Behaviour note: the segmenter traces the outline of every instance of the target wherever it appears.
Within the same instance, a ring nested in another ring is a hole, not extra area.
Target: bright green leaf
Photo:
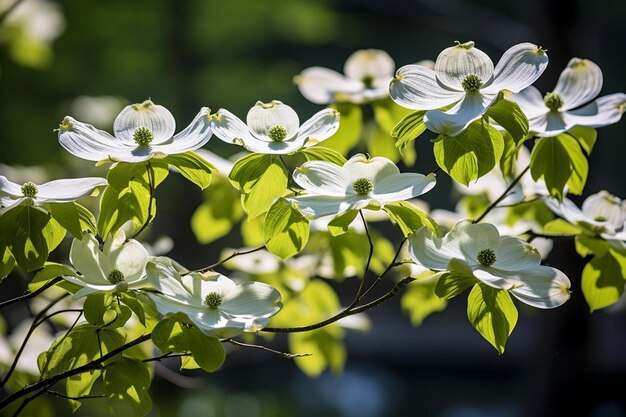
[[[305,148],[300,151],[305,157],[307,161],[311,161],[315,160],[331,162],[336,164],[342,167],[346,161],[345,157],[340,153],[335,150],[326,147],[320,146],[313,146],[315,147]]]
[[[517,310],[507,290],[498,290],[481,283],[475,285],[469,295],[467,312],[469,321],[483,337],[495,347],[499,354],[503,353],[505,349],[505,345],[517,322],[518,314]]]
[[[501,97],[495,104],[488,109],[485,115],[491,118],[508,132],[514,140],[517,145],[527,137],[529,129],[528,119],[517,103]]]
[[[113,415],[117,416],[134,417],[141,417],[147,414],[152,408],[152,402],[148,391],[151,381],[151,377],[147,367],[141,360],[124,357],[120,357],[108,365],[103,372],[104,390],[107,396],[106,405],[107,410]]]
[[[354,221],[358,213],[358,210],[348,210],[338,215],[332,220],[328,223],[328,230],[332,236],[336,236],[341,235],[347,232],[350,224]]]
[[[363,115],[360,106],[348,103],[332,104],[333,108],[340,112],[340,125],[338,131],[332,136],[323,142],[323,146],[337,151],[340,155],[345,155],[357,145],[361,137],[363,121]]]
[[[601,256],[595,256],[587,264],[583,270],[581,283],[583,294],[592,312],[596,310],[604,308],[613,304],[621,297],[624,291],[626,272],[626,256],[614,250],[609,250]]]
[[[435,292],[436,295],[444,299],[449,300],[464,292],[468,288],[478,283],[478,279],[471,275],[461,275],[454,273],[444,273],[438,280],[436,285]]]
[[[311,377],[319,376],[323,370],[327,367],[332,371],[336,373],[340,372],[343,368],[346,362],[347,354],[345,346],[342,340],[343,332],[336,332],[332,326],[308,332],[289,334],[289,348],[292,353],[311,354],[311,356],[299,357],[294,359],[297,366],[306,374]]]
[[[265,218],[264,228],[265,244],[268,250],[277,256],[283,259],[290,257],[301,251],[307,243],[309,236],[309,222],[296,208],[283,199],[279,199],[270,208]]]
[[[592,236],[584,234],[580,234],[575,237],[575,247],[577,252],[580,256],[585,257],[591,255],[603,256],[609,249],[610,245],[606,240]]]
[[[426,282],[414,281],[408,285],[405,289],[401,299],[401,305],[403,310],[409,314],[411,322],[414,326],[421,325],[424,320],[430,315],[436,312],[444,310],[447,305],[447,301],[435,294],[435,281]]]
[[[394,203],[388,203],[382,208],[386,211],[393,223],[397,224],[401,229],[405,237],[407,237],[422,227],[425,226],[436,233],[438,226],[436,222],[425,212],[408,202],[398,202]]]
[[[50,215],[63,227],[69,231],[72,235],[78,239],[81,239],[83,231],[88,231],[95,235],[96,231],[96,221],[94,215],[87,209],[81,205],[75,202],[70,202],[66,203],[54,203],[48,205]]]
[[[192,151],[181,154],[170,155],[162,161],[174,167],[179,173],[202,189],[207,188],[211,182],[211,176],[213,172],[217,172],[217,169],[211,164],[203,158]]]
[[[206,201],[196,209],[191,218],[191,228],[199,243],[204,244],[210,243],[228,234],[231,230],[234,224],[238,222],[243,216],[243,209],[241,203],[240,192],[235,189],[226,181],[219,180],[214,182],[206,196]]]
[[[257,182],[259,179],[274,162],[275,157],[271,155],[254,153],[245,156],[236,161],[229,175],[229,178],[234,187],[247,194]]]
[[[287,172],[282,164],[275,158],[272,163],[265,170],[251,189],[243,197],[243,204],[249,219],[254,219],[267,211],[268,209],[276,199],[284,194],[288,184]]]
[[[422,134],[426,129],[423,119],[425,111],[416,111],[405,116],[401,121],[396,124],[391,132],[392,137],[396,138],[396,146],[402,154],[404,153],[408,145],[410,144]]]
[[[15,265],[15,260],[8,247],[3,243],[5,242],[0,242],[0,258],[1,262],[0,267],[0,282],[10,274],[13,269]]]
[[[595,145],[597,138],[597,130],[589,127],[581,126],[576,126],[568,131],[567,134],[577,139],[580,145],[586,153],[587,155],[591,154]]]

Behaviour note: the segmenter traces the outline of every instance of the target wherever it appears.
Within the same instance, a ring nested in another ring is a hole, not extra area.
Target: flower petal
[[[369,203],[370,199],[364,199],[359,196],[351,196],[347,197],[312,195],[304,195],[286,199],[297,205],[302,214],[310,218],[316,218],[329,215],[334,215],[342,213],[350,209],[360,209],[365,207]]]
[[[436,177],[433,173],[426,176],[416,173],[402,173],[389,176],[374,184],[373,191],[371,197],[383,203],[407,200],[423,194],[431,190],[436,184]]]
[[[206,298],[210,293],[215,292],[223,297],[235,290],[236,284],[231,280],[225,276],[220,274],[210,275],[205,275],[198,273],[192,273],[182,277],[181,281],[183,284],[192,295],[203,303]]]
[[[211,115],[210,125],[213,132],[218,138],[225,142],[233,144],[246,141],[253,137],[250,132],[247,125],[240,119],[226,109],[219,109],[217,113]]]
[[[305,163],[293,172],[293,178],[295,182],[307,192],[324,196],[331,196],[344,197],[346,194],[346,188],[351,184],[351,180],[346,170],[333,163],[324,161],[310,161]]]
[[[510,290],[511,294],[521,301],[529,305],[537,308],[548,309],[557,307],[565,303],[570,297],[569,289],[571,285],[570,281],[564,273],[555,268],[544,266],[539,266],[538,268],[519,272],[515,277],[521,285]]]
[[[132,239],[126,242],[122,241],[122,244],[113,246],[110,251],[105,250],[105,255],[107,255],[109,260],[109,266],[111,270],[116,269],[123,273],[125,279],[129,284],[139,280],[145,277],[145,271],[146,265],[149,259],[149,254],[143,245],[134,239]]]
[[[626,213],[622,206],[622,200],[604,190],[599,192],[588,197],[582,204],[582,212],[588,219],[592,219],[608,225],[614,230],[622,228],[626,219]]]
[[[98,242],[93,235],[87,233],[80,239],[73,239],[70,250],[69,259],[74,268],[82,274],[81,280],[85,283],[100,285],[109,283],[101,265],[106,264],[106,260],[99,248]]]
[[[542,115],[548,112],[549,110],[546,106],[540,92],[534,86],[529,86],[518,93],[511,95],[509,99],[516,102],[527,117],[529,119]]]
[[[349,184],[351,185],[353,181],[362,178],[366,178],[370,180],[375,184],[387,177],[391,175],[399,174],[400,172],[396,165],[390,160],[384,157],[379,157],[369,158],[362,154],[357,154],[352,157],[344,164],[343,168],[350,176]]]
[[[142,103],[133,104],[125,107],[115,119],[113,128],[115,137],[129,145],[136,145],[133,137],[136,130],[141,127],[147,128],[152,132],[153,138],[151,144],[159,144],[168,140],[173,136],[176,127],[174,118],[170,112],[163,106],[154,104],[151,100],[147,100]]]
[[[470,41],[465,43],[456,45],[445,49],[440,53],[436,60],[435,67],[435,73],[438,81],[444,85],[455,90],[463,91],[462,82],[467,75],[473,74],[479,77],[484,85],[491,79],[494,67],[492,61],[487,54],[474,47],[474,42]]]
[[[306,69],[300,74],[293,78],[301,93],[305,98],[314,103],[323,105],[337,101],[354,101],[354,97],[359,97],[359,93],[363,90],[363,84],[359,81],[350,79],[335,71],[321,67],[312,67]]]
[[[238,286],[226,296],[224,298],[220,309],[225,312],[238,318],[248,317],[251,318],[266,318],[271,316],[278,312],[282,306],[280,293],[272,287],[266,284],[258,282],[246,282]]]
[[[459,91],[447,89],[437,82],[434,71],[422,65],[407,65],[399,69],[396,74],[389,87],[390,94],[393,100],[403,107],[415,110],[428,110],[440,108],[456,102],[464,96],[462,89]]]
[[[158,297],[163,301],[171,300],[176,302],[177,305],[186,305],[202,307],[201,301],[191,295],[186,287],[182,283],[179,275],[172,266],[160,261],[153,261],[147,263],[146,268],[147,278],[157,291],[164,295]],[[148,293],[153,300],[152,293]],[[160,310],[161,314],[166,314]]]
[[[541,114],[529,119],[529,131],[535,134],[535,136],[542,137],[551,137],[567,131],[570,127],[567,126],[564,120],[563,113],[552,111],[548,111],[548,112]]]
[[[97,129],[90,125],[78,121],[67,115],[60,126],[58,138],[62,147],[72,154],[80,158],[92,161],[99,161],[107,159],[112,155],[118,155],[128,153],[131,148],[105,132]]]
[[[382,50],[376,49],[365,49],[356,51],[350,55],[345,64],[344,69],[344,73],[350,78],[361,81],[365,79],[370,79],[374,80],[381,79],[386,80],[386,84],[392,79],[395,68],[395,63],[388,53]]]
[[[502,90],[506,90],[516,93],[524,89],[532,84],[539,78],[546,68],[548,63],[548,57],[545,51],[536,45],[529,43],[520,43],[510,48],[503,54],[494,71],[494,75],[493,80],[485,85],[482,91],[486,93],[496,94]]]
[[[613,94],[601,97],[585,106],[579,109],[575,110],[566,111],[562,113],[563,118],[569,129],[575,126],[583,126],[595,128],[602,127],[616,123],[621,119],[626,107],[626,94],[622,93]]]
[[[210,126],[209,111],[208,107],[203,107],[190,124],[186,128],[169,140],[161,144],[157,144],[152,147],[155,151],[161,152],[167,155],[183,153],[196,150],[208,142],[212,135],[212,131]]]
[[[321,142],[335,134],[339,128],[340,115],[339,112],[333,109],[324,109],[314,115],[301,126],[298,130],[297,136],[299,138],[303,137],[307,140],[307,144],[309,143],[313,144]]]
[[[411,259],[417,264],[433,270],[443,271],[448,270],[448,264],[453,258],[464,260],[464,255],[460,249],[460,240],[457,238],[464,233],[462,225],[466,223],[458,223],[451,231],[442,238],[439,238],[433,235],[430,229],[423,227],[416,232],[409,240],[409,244],[408,248]]]
[[[441,134],[451,136],[455,136],[462,132],[470,123],[479,118],[488,110],[496,99],[491,96],[483,95],[477,92],[465,94],[465,97],[453,107],[447,111],[433,110],[429,110],[424,116],[424,122],[427,128],[432,131]]]
[[[255,137],[251,137],[241,143],[248,151],[256,153],[273,154],[289,154],[297,151],[303,148],[306,142],[306,137],[300,137],[296,136],[288,140],[282,141],[269,141],[265,139],[260,139]]]
[[[508,271],[515,271],[534,268],[540,265],[541,260],[541,256],[535,248],[527,242],[521,239],[507,236],[503,236],[500,240],[499,248],[495,251],[496,260],[492,267],[493,268]]]
[[[45,203],[43,202],[56,203],[71,202],[91,194],[96,187],[107,185],[106,179],[94,177],[85,177],[87,178],[62,179],[51,181],[38,186],[38,191],[36,199],[36,203]]]
[[[494,225],[486,223],[475,224],[469,223],[462,223],[462,226],[453,237],[459,241],[459,248],[464,255],[464,259],[474,264],[479,264],[477,258],[479,253],[485,249],[491,249],[497,254],[501,243],[501,239],[498,230]]]
[[[598,96],[602,88],[603,82],[603,77],[601,69],[593,62],[589,60],[577,58],[572,58],[569,62],[567,66],[560,75],[553,93],[559,94],[563,100],[563,105],[560,110],[564,111],[576,108],[588,102]]]
[[[297,114],[290,106],[286,105],[279,101],[274,100],[269,103],[257,102],[250,110],[247,115],[247,124],[252,132],[257,138],[269,141],[272,141],[267,134],[270,129],[275,126],[282,126],[287,132],[286,138],[289,139],[296,135],[300,124],[299,119]]]
[[[21,186],[8,180],[5,176],[0,175],[0,193],[8,194],[9,195],[20,198],[24,196],[21,190]]]

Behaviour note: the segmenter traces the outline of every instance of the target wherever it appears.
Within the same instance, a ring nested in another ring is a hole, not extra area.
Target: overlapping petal
[[[163,106],[154,104],[151,100],[147,100],[142,103],[133,104],[125,107],[115,119],[113,128],[115,137],[128,145],[135,146],[134,135],[136,130],[141,127],[149,128],[153,136],[152,144],[159,144],[170,139],[174,133],[176,127],[175,120],[172,114]]]
[[[510,48],[503,54],[494,71],[493,80],[485,85],[482,91],[489,94],[496,94],[501,91],[505,90],[516,93],[533,84],[541,75],[545,70],[548,64],[549,59],[545,51],[536,45],[529,43],[520,43]]]
[[[585,126],[595,128],[602,127],[616,123],[621,120],[623,114],[626,108],[626,94],[622,93],[616,93],[610,95],[604,96],[579,109],[563,112],[563,116],[564,122],[569,129],[575,126]]]
[[[553,92],[560,95],[564,103],[561,110],[564,111],[576,108],[588,102],[598,96],[602,88],[603,82],[603,77],[601,69],[593,62],[586,59],[572,58],[565,69],[561,73]]]
[[[533,86],[530,86],[511,96],[509,98],[517,103],[529,120],[545,114],[550,111],[545,104],[542,96],[538,89]]]
[[[59,141],[62,147],[72,154],[80,158],[92,161],[99,161],[107,159],[114,155],[119,155],[130,154],[129,147],[112,136],[107,133],[92,126],[78,121],[67,115],[59,127]]]
[[[330,215],[336,215],[351,209],[358,209],[363,208],[369,203],[369,199],[364,199],[357,195],[338,197],[340,196],[308,195],[293,197],[286,200],[296,204],[304,216],[315,218]]]
[[[463,91],[462,82],[467,75],[473,74],[479,77],[483,83],[487,83],[491,79],[493,72],[493,63],[489,56],[480,50],[474,47],[474,42],[469,42],[456,45],[445,49],[440,53],[436,60],[435,67],[435,73],[438,81],[450,88],[456,90]]]
[[[348,78],[337,72],[323,67],[313,67],[305,69],[300,75],[294,77],[294,82],[297,84],[300,91],[305,98],[314,103],[323,105],[333,102],[342,95],[351,98],[362,91],[363,86],[360,81]]]
[[[282,126],[287,132],[287,139],[291,138],[296,135],[300,124],[299,119],[297,114],[290,106],[286,105],[279,101],[274,100],[269,103],[257,102],[250,110],[247,115],[247,124],[252,134],[261,139],[272,141],[268,136],[268,131],[275,126]]]
[[[346,195],[346,189],[351,180],[345,169],[333,163],[322,161],[309,161],[294,171],[293,176],[294,181],[307,192],[324,195],[342,197]]]
[[[438,83],[434,71],[431,69],[421,65],[408,65],[399,69],[391,83],[389,89],[392,99],[401,106],[415,110],[428,110],[440,108],[456,102],[462,99],[465,93],[462,89],[457,89],[447,88]]]
[[[402,201],[411,199],[430,191],[436,184],[436,178],[434,174],[425,175],[416,173],[403,173],[388,176],[375,183],[371,196],[372,198],[383,202]]]
[[[64,179],[54,180],[38,186],[38,192],[35,201],[38,204],[47,202],[52,203],[56,203],[71,202],[92,194],[95,188],[106,185],[107,183],[106,179],[95,177],[84,177],[86,178]]]
[[[254,138],[250,132],[247,125],[240,119],[226,109],[219,109],[217,113],[211,115],[211,119],[210,123],[213,133],[220,139],[228,143],[246,142],[252,138]]]
[[[494,96],[484,95],[478,92],[464,94],[464,98],[448,111],[433,110],[427,111],[424,117],[424,122],[427,128],[434,132],[451,136],[456,136],[469,126],[470,123],[479,118],[488,110],[496,99]]]
[[[355,180],[362,178],[367,178],[374,182],[374,184],[391,175],[399,174],[400,172],[396,165],[389,159],[382,157],[369,158],[365,155],[361,154],[357,154],[352,157],[344,164],[343,168],[350,176],[351,180],[350,185]]]
[[[307,142],[318,143],[327,139],[336,133],[339,128],[340,113],[333,109],[324,109],[315,114],[298,129],[297,136],[300,138],[304,138]]]
[[[159,152],[166,154],[178,154],[196,150],[201,147],[209,141],[212,135],[210,124],[209,115],[210,110],[206,107],[203,107],[187,127],[170,139],[155,147]]]

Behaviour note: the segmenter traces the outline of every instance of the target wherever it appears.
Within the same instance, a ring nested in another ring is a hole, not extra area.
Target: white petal
[[[194,315],[187,314],[191,320],[201,331],[207,335],[220,338],[231,338],[239,335],[245,331],[254,321],[254,319],[248,320],[237,320],[233,318],[219,309],[212,310],[212,309],[207,308]]]
[[[589,219],[605,219],[603,220],[596,220],[600,223],[604,223],[611,227],[612,230],[616,230],[621,228],[626,220],[626,213],[622,207],[622,200],[604,190],[590,196],[583,202],[582,209],[582,213]]]
[[[159,105],[155,105],[151,100],[147,100],[142,103],[138,103],[127,106],[123,109],[114,121],[114,131],[115,137],[130,145],[136,145],[133,137],[136,130],[141,127],[148,128],[152,133],[153,137],[152,144],[158,144],[169,140],[173,135],[176,127],[174,118],[170,112],[164,107]]]
[[[344,164],[343,168],[350,176],[350,186],[356,179],[365,178],[371,180],[374,185],[383,179],[391,175],[399,174],[400,172],[396,165],[390,160],[384,157],[379,157],[369,158],[362,154],[357,154],[352,157]]]
[[[389,87],[390,94],[393,100],[401,106],[415,110],[428,110],[440,108],[456,102],[464,96],[463,90],[456,91],[444,87],[437,82],[434,71],[421,65],[408,65],[399,69],[396,74]]]
[[[477,278],[483,283],[493,288],[500,289],[509,289],[514,287],[514,282],[509,279],[509,272],[504,272],[493,269],[489,267],[479,266],[473,270],[473,275]]]
[[[225,109],[219,109],[218,112],[212,115],[210,123],[213,133],[220,139],[231,144],[243,141],[246,141],[253,137],[249,131],[248,126],[236,116],[227,110]]]
[[[344,73],[349,77],[355,80],[363,81],[363,79],[370,78],[374,80],[379,79],[384,79],[388,82],[393,76],[395,65],[393,60],[388,53],[382,50],[374,49],[356,50],[347,60],[344,67]]]
[[[56,203],[69,202],[77,200],[92,193],[96,187],[103,186],[107,184],[106,178],[87,177],[86,178],[64,179],[51,181],[38,186],[38,191],[36,199],[36,203],[45,203],[43,202]]]
[[[595,128],[602,127],[616,123],[621,120],[624,111],[626,107],[626,94],[622,93],[617,93],[601,97],[585,106],[579,109],[562,112],[562,116],[569,129],[575,126],[583,126]]]
[[[579,222],[587,222],[594,219],[589,219],[572,201],[564,197],[561,203],[556,200],[552,198],[544,198],[543,200],[548,207],[550,209],[556,214],[563,218],[569,222],[575,224]]]
[[[541,256],[532,245],[521,239],[513,237],[505,236],[500,239],[499,248],[495,251],[496,261],[492,266],[492,268],[508,271],[516,271],[534,268],[540,265]]]
[[[423,194],[431,190],[436,184],[436,178],[434,174],[430,174],[426,176],[416,173],[402,173],[392,175],[384,178],[380,181],[375,183],[371,197],[383,203],[407,200]]]
[[[271,128],[278,125],[283,127],[287,132],[287,139],[294,137],[298,130],[300,124],[299,119],[297,114],[290,106],[286,105],[279,101],[275,100],[269,103],[257,102],[255,106],[251,108],[247,115],[247,124],[252,132],[257,138],[271,141],[267,134]]]
[[[363,208],[369,203],[370,199],[364,199],[359,196],[344,197],[330,196],[306,195],[286,199],[297,205],[302,214],[310,218],[316,218],[329,215],[334,215],[342,213],[350,209],[359,209]]]
[[[593,62],[589,60],[577,58],[572,58],[560,76],[553,92],[560,95],[564,103],[560,110],[564,111],[576,108],[588,102],[598,96],[602,88],[603,82],[603,77],[601,69]]]
[[[307,139],[308,138],[296,136],[288,140],[282,141],[269,141],[266,139],[261,139],[254,137],[242,141],[242,144],[248,151],[256,153],[273,154],[289,154],[297,151],[301,149],[305,146]]]
[[[529,86],[518,93],[511,95],[509,99],[516,102],[524,113],[530,119],[546,113],[549,111],[545,104],[541,93],[534,86]]]
[[[457,45],[445,49],[440,53],[436,60],[435,69],[437,80],[446,86],[453,89],[463,91],[462,82],[465,77],[470,74],[474,74],[482,80],[483,84],[489,82],[493,73],[493,63],[489,56],[480,50],[474,47],[474,42],[469,42]]]
[[[72,298],[76,300],[94,293],[103,292],[111,292],[115,290],[116,286],[114,285],[104,285],[100,286],[96,285],[84,284],[85,285],[74,294]],[[80,285],[79,283],[75,282],[75,284]],[[71,280],[67,280],[71,282]]]
[[[210,293],[215,292],[223,297],[236,289],[236,284],[231,280],[225,276],[220,274],[216,274],[212,276],[205,276],[199,273],[192,273],[182,277],[181,280],[183,284],[192,295],[203,303],[206,298]]]
[[[494,99],[492,96],[482,95],[480,92],[466,93],[464,99],[447,111],[433,110],[429,110],[424,117],[424,122],[427,128],[434,132],[450,136],[455,136],[462,132],[469,124],[483,115],[492,104]]]
[[[16,197],[20,198],[24,195],[21,190],[21,186],[8,180],[5,176],[0,175],[0,193],[4,193]]]
[[[177,305],[202,306],[201,301],[192,296],[187,289],[182,283],[178,274],[171,265],[168,265],[163,262],[151,261],[146,266],[146,271],[148,279],[157,291],[164,295],[159,297],[161,301],[165,301],[170,300],[175,301]],[[148,295],[152,295],[150,292]]]
[[[502,90],[506,90],[516,93],[524,89],[532,84],[539,78],[546,68],[548,63],[548,57],[545,51],[533,44],[529,43],[521,43],[510,48],[503,54],[494,71],[494,76],[492,82],[485,85],[482,92],[495,94]]]
[[[70,261],[74,268],[82,274],[82,279],[85,283],[98,284],[100,285],[108,283],[107,277],[103,271],[102,264],[106,264],[103,254],[99,249],[99,244],[93,235],[86,233],[81,240],[74,239],[71,246],[69,256]]]
[[[116,248],[108,254],[109,260],[109,266],[111,270],[116,269],[123,273],[126,281],[129,283],[139,280],[145,276],[145,268],[149,258],[149,254],[142,244],[135,240],[132,239],[117,248]]]
[[[208,142],[212,135],[212,131],[210,127],[209,114],[209,108],[203,107],[190,124],[186,128],[169,140],[163,143],[152,146],[153,150],[161,152],[167,155],[183,153],[196,150]]]
[[[458,235],[462,230],[458,223],[447,235],[442,238],[435,237],[428,228],[423,227],[417,231],[409,241],[409,254],[412,260],[419,265],[435,270],[443,271],[447,270],[450,260],[455,259],[464,259],[464,255],[460,249]]]
[[[521,301],[529,305],[537,308],[548,309],[557,307],[565,303],[570,297],[569,289],[571,285],[567,276],[562,272],[554,268],[545,266],[539,266],[538,268],[519,272],[515,277],[522,285],[510,290],[511,294]]]
[[[97,129],[92,126],[78,121],[68,116],[67,116],[60,126],[58,139],[62,147],[72,154],[80,158],[92,161],[100,161],[108,158],[112,155],[116,155],[128,152],[131,148],[105,132]]]
[[[534,133],[537,137],[551,137],[567,131],[570,127],[567,126],[564,120],[563,113],[553,111],[549,111],[529,119],[529,131]]]
[[[462,223],[462,227],[455,226],[455,229],[459,229],[454,237],[458,242],[461,252],[465,255],[464,258],[474,264],[479,264],[477,257],[480,252],[485,249],[490,249],[497,253],[499,249],[501,242],[498,230],[494,225],[486,223],[475,224],[469,223]]]
[[[360,93],[363,89],[363,84],[359,81],[350,79],[335,71],[326,68],[318,67],[312,67],[306,69],[300,74],[293,78],[301,93],[305,98],[314,103],[323,105],[337,101],[353,101],[354,95]]]
[[[333,196],[344,197],[346,194],[346,188],[351,184],[351,180],[346,170],[333,163],[324,161],[309,161],[294,171],[293,176],[294,181],[307,192],[327,196]]]
[[[299,128],[297,134],[298,138],[305,138],[307,141],[307,145],[321,142],[335,134],[339,128],[340,116],[339,112],[333,109],[324,109],[314,115]]]
[[[246,282],[238,286],[224,298],[220,308],[223,311],[233,316],[241,317],[260,318],[266,318],[272,316],[280,310],[281,306],[281,295],[276,289],[266,284],[258,282]]]

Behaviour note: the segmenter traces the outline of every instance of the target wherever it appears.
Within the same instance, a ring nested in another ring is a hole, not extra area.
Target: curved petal
[[[250,132],[247,125],[240,119],[226,109],[219,109],[217,113],[211,115],[210,125],[213,133],[220,139],[225,142],[233,144],[246,141],[253,137]]]
[[[115,137],[129,145],[135,146],[134,134],[137,129],[141,127],[147,128],[152,132],[153,138],[151,144],[159,144],[168,140],[173,136],[176,126],[174,118],[170,112],[165,107],[154,104],[151,100],[147,100],[142,103],[133,104],[125,107],[115,119],[113,128]]]
[[[225,297],[220,307],[221,310],[233,316],[239,317],[262,318],[267,318],[277,313],[282,306],[280,293],[272,287],[266,284],[258,282],[246,282],[238,286]]]
[[[176,135],[170,140],[164,143],[155,145],[152,148],[167,155],[172,154],[178,154],[196,150],[208,142],[212,135],[212,131],[210,126],[209,111],[208,107],[203,107],[190,124],[186,128]]]
[[[364,199],[359,196],[342,197],[334,196],[304,195],[286,199],[297,205],[302,214],[310,218],[316,218],[329,215],[336,215],[344,212],[350,209],[359,209],[365,207],[370,199]]]
[[[529,131],[534,133],[537,137],[552,137],[571,129],[566,124],[563,117],[564,113],[553,111],[549,111],[529,119]]]
[[[324,109],[314,115],[299,128],[297,134],[298,138],[304,138],[309,143],[317,143],[321,142],[335,134],[339,128],[340,116],[339,112],[333,109]]]
[[[464,258],[474,264],[479,264],[477,258],[479,253],[485,249],[490,249],[497,254],[501,243],[501,239],[498,230],[494,225],[486,223],[475,224],[469,223],[464,223],[462,228],[455,234],[455,239],[459,241],[459,247],[464,256]]]
[[[464,96],[462,89],[458,91],[448,89],[443,87],[437,82],[434,71],[424,66],[415,64],[403,66],[397,72],[389,87],[389,91],[392,98],[396,103],[403,107],[415,110],[428,110],[440,108],[456,102]]]
[[[38,192],[35,201],[39,203],[49,202],[54,203],[71,202],[79,199],[92,193],[96,187],[103,186],[107,184],[106,178],[88,177],[86,178],[64,179],[51,181],[38,186]]]
[[[347,174],[346,170],[333,163],[324,161],[310,161],[303,164],[293,172],[293,178],[295,182],[307,192],[324,196],[330,196],[345,197],[347,188],[351,182],[350,178]]]
[[[268,131],[275,126],[280,126],[287,130],[286,138],[289,139],[296,135],[300,124],[298,115],[290,106],[286,105],[279,101],[274,100],[268,103],[257,102],[250,110],[247,115],[247,124],[252,132],[257,138],[272,141],[268,136]]]
[[[92,126],[78,121],[68,116],[67,116],[60,125],[58,138],[62,147],[72,154],[80,158],[92,161],[100,161],[108,158],[114,154],[119,154],[127,152],[131,148],[105,132],[97,129]]]
[[[579,222],[588,222],[593,219],[590,219],[570,200],[564,197],[561,203],[556,200],[552,198],[544,198],[543,200],[549,209],[559,216],[571,223],[576,224]]]
[[[11,182],[4,176],[0,175],[0,193],[8,194],[9,195],[20,198],[23,196],[20,185],[16,183]]]
[[[157,296],[151,293],[147,293],[154,300],[154,296],[165,302],[169,302],[173,301],[178,305],[186,305],[202,307],[201,301],[192,296],[182,283],[179,275],[171,266],[161,262],[149,261],[146,266],[146,272],[149,282],[154,286],[155,290],[159,291],[162,295]],[[163,314],[167,314],[160,310],[159,310]]]
[[[473,275],[477,278],[483,283],[493,288],[500,289],[504,289],[508,290],[514,287],[515,283],[509,279],[508,273],[504,273],[500,271],[487,267],[480,266],[473,270]]]
[[[462,132],[469,124],[483,115],[492,104],[495,99],[489,96],[483,95],[477,92],[465,94],[464,99],[447,111],[433,110],[429,110],[424,116],[424,122],[427,128],[432,131],[441,134],[451,136],[455,136]]]
[[[569,129],[575,126],[583,126],[595,128],[602,127],[616,123],[621,120],[623,114],[626,107],[626,94],[622,93],[617,93],[604,96],[581,108],[576,110],[572,110],[563,112],[562,116]]]
[[[433,236],[432,231],[425,227],[418,230],[409,240],[409,244],[408,248],[411,259],[417,264],[433,270],[443,271],[448,270],[448,265],[452,259],[459,259],[464,260],[466,256],[461,252],[459,235],[463,234],[462,229],[463,223],[458,223],[451,231],[442,238]]]
[[[532,86],[530,86],[507,98],[516,102],[527,117],[529,119],[548,113],[549,111],[545,104],[542,96],[538,89]]]
[[[541,260],[541,256],[537,250],[529,243],[521,239],[507,236],[500,237],[500,244],[497,250],[495,250],[496,261],[491,268],[509,271],[515,271],[534,268],[540,265]]]
[[[236,284],[224,275],[218,274],[214,276],[208,276],[197,273],[192,273],[182,277],[181,281],[183,284],[192,295],[204,305],[204,301],[210,293],[215,292],[224,297],[236,289]]]
[[[323,67],[313,67],[305,69],[301,74],[294,77],[294,81],[297,85],[302,95],[311,102],[324,105],[337,101],[353,101],[353,95],[359,93],[363,90],[363,84],[359,81],[349,79],[337,72]]]
[[[567,276],[562,272],[554,268],[545,266],[540,266],[535,269],[521,271],[517,273],[515,277],[522,284],[510,290],[511,294],[521,301],[529,305],[537,308],[548,309],[557,307],[565,303],[570,297],[569,289],[571,284]]]
[[[614,230],[622,228],[626,219],[626,213],[622,207],[622,200],[604,190],[599,192],[588,197],[582,204],[582,212],[588,219],[592,219],[601,223],[607,223]]]
[[[114,250],[109,255],[109,265],[111,269],[116,269],[123,273],[126,281],[132,283],[141,279],[145,276],[145,268],[149,258],[149,254],[143,245],[137,241],[132,239],[130,240]]]
[[[80,239],[73,239],[70,250],[69,259],[74,268],[82,274],[81,280],[86,283],[100,285],[109,283],[103,271],[102,264],[106,264],[106,261],[101,251],[100,252],[98,242],[92,234],[86,234]]]
[[[602,88],[603,82],[603,77],[601,69],[593,62],[589,60],[577,58],[572,58],[569,62],[567,66],[560,75],[553,93],[560,95],[563,100],[563,105],[560,110],[564,111],[576,108],[588,102],[598,96]]]
[[[495,68],[493,80],[485,85],[482,91],[486,93],[496,94],[502,90],[506,90],[516,93],[524,89],[532,84],[539,78],[546,68],[548,64],[548,57],[545,51],[536,45],[529,43],[521,43],[508,49],[503,55]]]
[[[344,71],[345,75],[352,79],[361,81],[369,79],[373,80],[380,79],[385,79],[390,80],[393,76],[395,68],[395,63],[389,54],[383,50],[375,49],[357,50],[349,56],[344,66]]]
[[[352,157],[344,164],[343,168],[350,176],[349,184],[360,178],[366,178],[370,180],[375,184],[387,177],[391,175],[399,174],[400,172],[396,165],[390,160],[384,157],[379,157],[369,158],[362,154],[357,154]]]
[[[374,184],[373,190],[371,197],[382,203],[386,203],[411,199],[430,191],[436,184],[436,177],[433,173],[426,176],[416,173],[401,173],[389,176]]]
[[[492,61],[487,54],[474,47],[474,42],[470,41],[462,44],[458,43],[457,45],[444,49],[439,55],[436,60],[435,67],[435,72],[437,80],[446,86],[456,90],[463,91],[462,82],[467,75],[473,74],[479,77],[484,85],[491,79],[494,67]]]
[[[254,319],[244,320],[239,320],[218,309],[213,310],[208,308],[194,315],[190,315],[190,313],[186,313],[192,322],[206,335],[221,338],[231,338],[239,335],[254,325]]]
[[[289,154],[297,151],[301,149],[305,146],[307,139],[306,137],[300,137],[296,136],[291,139],[283,141],[270,141],[252,137],[246,140],[241,143],[248,151],[256,153],[273,154]]]

